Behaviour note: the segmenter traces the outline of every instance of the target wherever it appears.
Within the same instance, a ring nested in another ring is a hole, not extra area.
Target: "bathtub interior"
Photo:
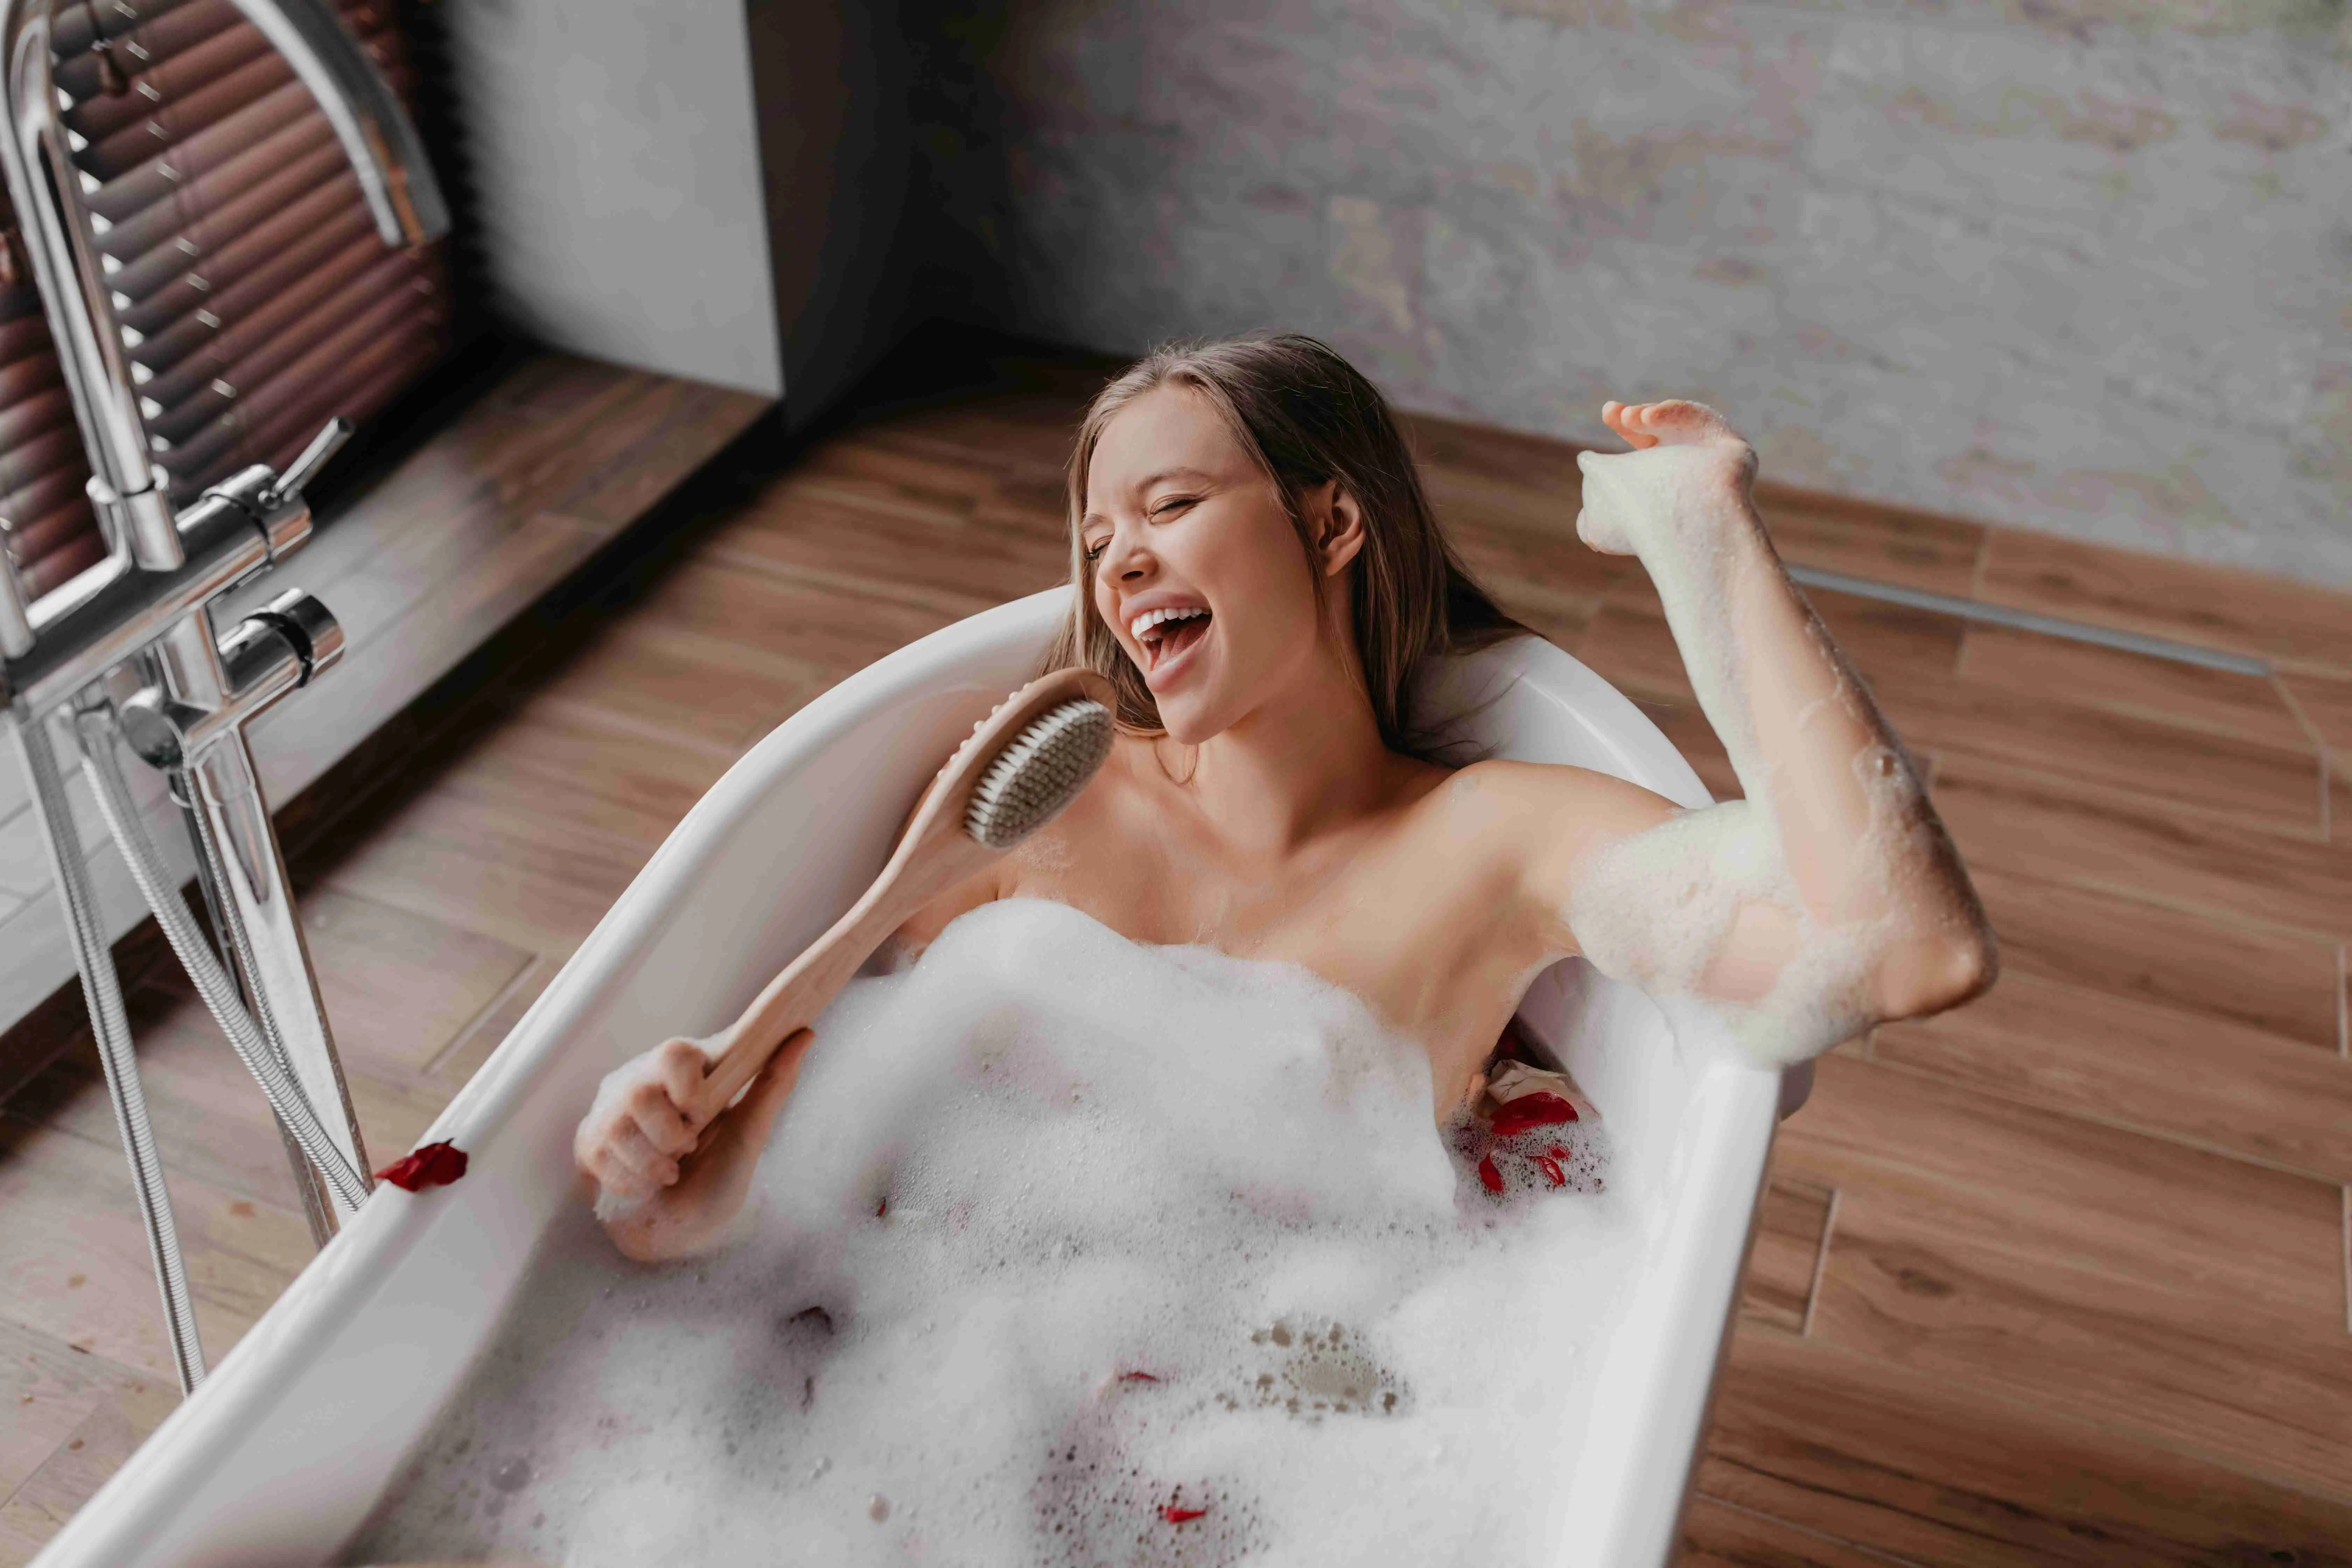
[[[432,1131],[472,1155],[465,1181],[418,1195],[383,1190],[43,1555],[44,1565],[319,1563],[355,1531],[497,1325],[550,1218],[583,1198],[568,1155],[571,1132],[603,1074],[670,1033],[707,1033],[732,1018],[773,971],[862,892],[923,782],[982,712],[1030,673],[1064,598],[1054,592],[973,617],[890,657],[825,694],[753,749],[698,805]],[[1564,1562],[1664,1562],[1740,1266],[1778,1091],[1772,1077],[1676,1042],[1646,998],[1570,963],[1540,978],[1521,1015],[1601,1108],[1617,1150],[1617,1184],[1638,1205],[1646,1250],[1609,1346],[1595,1429],[1529,1434],[1559,1445],[1566,1484],[1551,1500]],[[1450,663],[1431,694],[1466,740],[1500,755],[1605,768],[1693,805],[1706,798],[1691,770],[1630,703],[1570,657],[1546,645],[1520,641]]]

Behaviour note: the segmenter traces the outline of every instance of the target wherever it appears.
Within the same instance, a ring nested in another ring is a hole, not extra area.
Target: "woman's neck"
[[[1190,771],[1183,786],[1220,837],[1244,852],[1282,856],[1387,804],[1396,788],[1400,758],[1386,748],[1358,669],[1351,641],[1340,655],[1326,638],[1302,678],[1286,683],[1243,719],[1188,752]]]

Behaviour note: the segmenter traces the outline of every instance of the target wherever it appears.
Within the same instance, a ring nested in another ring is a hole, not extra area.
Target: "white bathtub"
[[[604,1072],[667,1035],[715,1030],[866,887],[919,787],[981,712],[1031,673],[1067,591],[1055,590],[977,616],[899,651],[831,689],[764,739],[698,803],[432,1131],[471,1153],[470,1172],[458,1184],[414,1195],[383,1186],[226,1359],[37,1559],[37,1568],[314,1565],[327,1562],[362,1521],[490,1334],[551,1215],[584,1200],[569,1161],[571,1133]],[[1541,976],[1521,1012],[1601,1108],[1618,1154],[1613,1180],[1642,1214],[1642,1264],[1607,1343],[1591,1444],[1580,1431],[1528,1434],[1560,1446],[1560,1487],[1548,1501],[1554,1562],[1633,1568],[1667,1562],[1734,1301],[1782,1085],[1718,1049],[1684,1049],[1641,994],[1568,963]],[[1511,758],[1585,764],[1630,778],[1688,805],[1707,798],[1689,766],[1627,700],[1565,653],[1529,638],[1449,665],[1433,694],[1469,738]]]

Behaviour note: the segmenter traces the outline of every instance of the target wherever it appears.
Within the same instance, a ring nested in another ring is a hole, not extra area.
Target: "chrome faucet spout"
[[[428,242],[448,232],[449,213],[415,129],[388,83],[324,0],[231,0],[236,10],[283,56],[311,93],[336,134],[358,178],[385,246],[394,248]]]
[[[79,420],[91,466],[90,496],[110,551],[150,571],[175,571],[186,559],[168,499],[159,485],[105,278],[79,199],[79,173],[70,160],[53,71],[52,0],[0,0],[0,163],[58,348],[60,370]],[[349,158],[384,242],[393,248],[427,241],[447,232],[448,212],[415,130],[388,84],[324,0],[232,0],[236,9],[282,54],[316,100]],[[0,587],[0,641],[22,641],[11,602],[22,599]]]
[[[56,345],[59,368],[79,419],[91,469],[90,497],[111,555],[127,553],[142,567],[171,571],[184,561],[167,501],[157,485],[135,395],[103,279],[78,201],[78,171],[69,160],[54,79],[51,0],[0,0],[0,163]]]

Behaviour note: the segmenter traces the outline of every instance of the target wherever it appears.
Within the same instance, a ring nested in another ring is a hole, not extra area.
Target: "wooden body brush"
[[[1072,667],[1046,675],[1016,691],[976,729],[934,779],[881,874],[845,914],[770,982],[731,1026],[700,1043],[710,1059],[694,1121],[708,1124],[730,1104],[787,1039],[812,1021],[888,936],[929,901],[989,864],[1052,819],[1081,792],[1110,753],[1117,699],[1108,679],[1090,670]]]

